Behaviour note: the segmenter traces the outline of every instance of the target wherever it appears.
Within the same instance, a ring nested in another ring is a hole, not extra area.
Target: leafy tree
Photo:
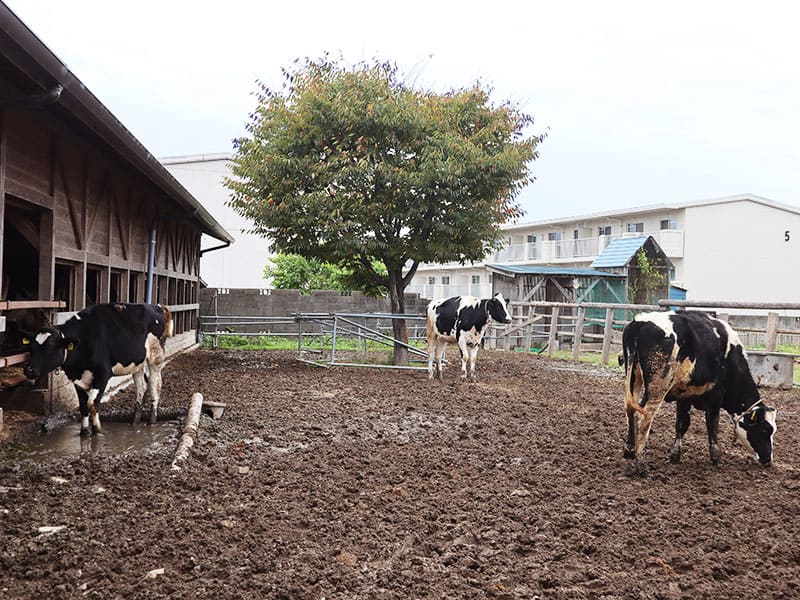
[[[651,261],[644,249],[640,247],[635,256],[636,262],[629,271],[628,281],[629,299],[634,304],[656,304],[658,300],[668,289],[668,275],[667,266],[656,260]]]
[[[300,255],[280,253],[270,258],[264,269],[264,278],[271,278],[274,286],[279,289],[298,289],[304,292],[309,292],[313,290],[330,290],[351,291],[358,290],[374,295],[385,293],[385,289],[372,289],[360,283],[357,276],[347,269],[313,258],[308,259]],[[382,264],[378,263],[373,266],[377,273],[385,269]]]
[[[297,289],[307,293],[316,289],[325,290],[323,289],[344,290],[341,284],[342,270],[334,265],[313,258],[309,259],[296,254],[281,254],[271,257],[264,270],[264,277],[272,279],[274,287],[280,289]]]
[[[374,61],[348,66],[325,57],[316,61],[305,58],[284,71],[284,83],[278,91],[261,84],[256,107],[246,127],[248,135],[236,140],[232,176],[225,183],[232,191],[230,207],[253,222],[253,231],[270,239],[275,250],[333,263],[351,270],[354,281],[368,289],[386,288],[394,314],[405,312],[404,292],[421,262],[480,261],[501,243],[500,225],[523,215],[515,196],[532,178],[528,169],[544,136],[523,134],[533,119],[507,102],[496,107],[481,84],[440,94],[410,87],[392,63]],[[407,341],[406,322],[394,320],[394,336]],[[395,346],[395,363],[404,364],[408,358],[403,346]],[[378,272],[376,262],[385,267]]]

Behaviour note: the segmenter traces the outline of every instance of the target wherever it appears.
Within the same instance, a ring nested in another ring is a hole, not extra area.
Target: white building
[[[750,194],[743,194],[718,199],[655,205],[504,226],[506,245],[481,263],[463,266],[456,263],[420,265],[408,289],[429,298],[468,294],[486,297],[492,293],[491,273],[486,265],[533,265],[569,268],[588,268],[610,241],[623,236],[652,235],[674,265],[670,284],[686,289],[686,299],[750,302],[800,302],[800,279],[793,270],[800,259],[800,208],[782,204]]]
[[[162,158],[158,160],[207,210],[236,239],[231,246],[203,253],[200,263],[201,278],[211,288],[266,288],[270,284],[262,275],[270,253],[267,239],[246,232],[252,225],[225,204],[231,192],[222,184],[224,177],[228,176],[232,155],[223,153]],[[202,249],[218,246],[219,242],[204,235],[202,242]]]

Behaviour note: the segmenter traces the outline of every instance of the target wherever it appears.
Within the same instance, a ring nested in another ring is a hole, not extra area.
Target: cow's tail
[[[164,313],[165,320],[164,337],[172,337],[174,334],[174,324],[171,312],[167,306],[161,305],[161,307]]]
[[[638,335],[634,332],[630,332],[635,334],[628,340],[623,340],[623,353],[626,371],[626,408],[645,415],[647,414],[636,400],[636,391],[637,385],[644,389],[644,374],[641,365],[638,349]]]

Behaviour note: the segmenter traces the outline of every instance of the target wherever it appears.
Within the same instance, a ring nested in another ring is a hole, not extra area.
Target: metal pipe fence
[[[678,307],[711,310],[719,319],[732,320],[729,309],[749,309],[767,311],[765,327],[734,325],[748,351],[776,356],[787,353],[793,361],[800,361],[800,354],[777,352],[778,345],[793,341],[800,345],[800,328],[780,326],[777,310],[800,311],[800,303],[737,303],[661,300],[658,305],[596,303],[512,302],[512,321],[510,325],[491,324],[484,337],[483,346],[496,349],[543,353],[553,357],[557,351],[570,350],[572,359],[578,362],[585,353],[599,353],[601,363],[608,366],[613,351],[621,350],[621,331],[636,313]],[[391,367],[367,362],[344,362],[338,342],[357,339],[361,353],[366,357],[369,345],[388,348],[400,343],[408,350],[412,361],[427,360],[425,316],[382,313],[299,313],[284,317],[272,317],[232,315],[209,315],[201,317],[201,333],[212,338],[212,346],[216,348],[221,336],[263,336],[296,337],[298,354],[317,353],[321,359],[311,361],[299,356],[302,360],[323,366]],[[408,325],[408,343],[402,343],[392,336],[392,319],[404,319]],[[352,356],[352,346],[348,346],[347,354]],[[420,370],[425,367],[409,366]]]
[[[372,362],[344,362],[341,358],[343,351],[351,354],[356,349],[349,345],[347,351],[338,347],[341,339],[357,342],[363,355],[367,354],[369,344],[385,347],[403,346],[411,356],[410,362],[427,360],[427,351],[416,346],[425,340],[425,315],[405,315],[385,313],[299,313],[286,317],[207,315],[201,316],[201,336],[211,338],[213,348],[218,348],[220,337],[260,337],[271,336],[297,339],[296,350],[301,361],[321,366],[344,366],[422,369],[426,367],[412,365],[403,367]],[[414,323],[409,328],[409,343],[402,342],[390,335],[393,331],[391,323],[395,318]],[[303,356],[311,353],[320,354],[320,359],[310,360]]]

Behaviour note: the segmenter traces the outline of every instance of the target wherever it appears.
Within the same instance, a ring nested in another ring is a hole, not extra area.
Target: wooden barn
[[[122,124],[9,8],[0,2],[0,272],[2,284],[0,308],[1,367],[22,359],[7,358],[16,351],[13,330],[22,322],[64,319],[56,313],[77,311],[88,305],[109,301],[156,302],[168,305],[175,316],[176,335],[171,348],[193,344],[198,320],[199,261],[202,252],[228,246],[234,239]],[[199,246],[203,232],[221,242],[204,250]]]

